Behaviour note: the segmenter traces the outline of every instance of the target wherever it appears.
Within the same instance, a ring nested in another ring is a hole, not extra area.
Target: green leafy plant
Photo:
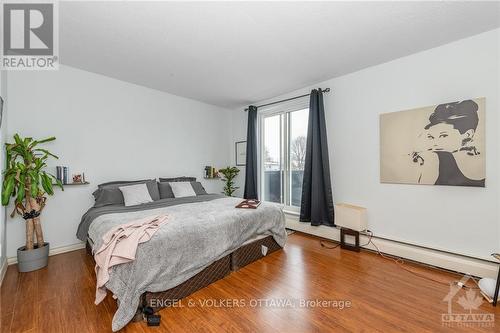
[[[12,198],[14,198],[14,208],[11,214],[11,218],[17,213],[25,219],[26,223],[26,250],[30,250],[34,248],[34,235],[36,235],[37,245],[39,247],[43,246],[44,242],[40,219],[40,214],[45,206],[47,197],[46,195],[54,195],[53,182],[63,190],[62,183],[54,176],[45,171],[47,159],[52,158],[58,159],[59,158],[47,150],[39,147],[40,144],[54,141],[56,137],[51,137],[41,140],[35,140],[31,137],[21,138],[18,134],[14,134],[14,143],[6,143],[6,166],[2,188],[2,205],[7,206]]]
[[[239,187],[236,187],[234,182],[234,178],[238,175],[240,171],[237,167],[231,167],[227,167],[219,170],[219,173],[223,175],[225,177],[220,180],[225,181],[225,185],[223,189],[223,193],[227,196],[232,196],[233,194]]]

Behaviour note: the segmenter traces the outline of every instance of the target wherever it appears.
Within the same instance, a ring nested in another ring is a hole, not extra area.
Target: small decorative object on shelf
[[[56,179],[60,181],[63,185],[67,186],[78,185],[86,185],[90,184],[90,183],[86,181],[84,172],[80,173],[73,174],[70,181],[68,177],[68,173],[69,171],[68,167],[60,166],[56,166]]]
[[[84,173],[76,173],[78,174],[73,174],[72,179],[74,184],[75,183],[86,183],[85,178],[85,177]]]
[[[216,168],[215,168],[211,166],[206,166],[204,170],[205,171],[204,176],[205,179],[216,179],[220,178],[219,173]]]
[[[56,166],[56,177],[61,183],[65,185],[69,183],[69,177],[68,179],[69,172],[69,168],[65,166]]]

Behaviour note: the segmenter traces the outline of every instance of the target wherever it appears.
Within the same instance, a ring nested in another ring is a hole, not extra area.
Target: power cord
[[[362,247],[369,245],[371,243],[373,235],[373,232],[372,231],[367,229],[367,230],[364,231],[364,233],[368,233],[368,237],[369,236],[368,240],[365,244],[359,245]]]
[[[438,283],[442,285],[450,286],[451,284],[456,285],[464,289],[468,290],[472,289],[476,290],[480,288],[477,281],[473,276],[472,279],[478,287],[469,287],[458,281],[446,282],[429,277],[414,271],[405,266],[405,261],[400,257],[395,258],[384,255],[373,241],[373,232],[369,230],[366,230],[366,233],[368,233],[368,241],[364,244],[360,246],[366,246],[370,244],[375,248],[377,253],[383,258],[387,260],[393,261],[395,263],[401,268],[406,271],[414,275],[424,279]]]
[[[334,249],[340,246],[340,243],[337,243],[337,244],[333,246],[329,246],[325,245],[326,240],[319,240],[319,242],[322,248],[323,247],[327,249]],[[330,241],[328,241],[331,243],[334,243]]]
[[[453,284],[462,288],[466,290],[474,289],[475,290],[480,290],[478,282],[475,278],[471,276],[471,278],[478,287],[470,287],[458,281],[446,282],[432,278],[417,272],[405,266],[406,262],[400,257],[392,257],[387,256],[381,252],[379,248],[373,241],[373,232],[370,230],[366,230],[363,234],[368,235],[368,239],[366,243],[359,246],[364,247],[371,244],[375,249],[377,254],[383,258],[390,261],[396,263],[399,267],[408,272],[423,279],[425,279],[439,284],[449,286]],[[329,246],[325,244],[326,240],[319,240],[321,247],[328,249],[334,249],[340,246],[340,242],[333,246]],[[334,243],[329,241],[327,242]]]

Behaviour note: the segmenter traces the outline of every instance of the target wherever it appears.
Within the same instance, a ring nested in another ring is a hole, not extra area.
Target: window
[[[309,111],[306,100],[298,103],[277,106],[259,113],[260,143],[260,191],[262,200],[283,204],[291,211],[299,211],[302,191],[302,182],[304,169],[308,120]]]

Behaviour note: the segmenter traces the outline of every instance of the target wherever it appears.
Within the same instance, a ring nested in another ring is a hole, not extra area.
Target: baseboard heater
[[[372,237],[375,241],[381,252],[388,255],[402,258],[409,261],[463,274],[467,274],[478,277],[485,277],[496,278],[498,271],[498,265],[495,261],[466,255],[410,243],[374,235]],[[296,216],[287,216],[286,227],[292,230],[319,237],[340,242],[340,229],[326,226],[311,226],[310,224],[299,222]],[[362,248],[367,250],[376,251],[376,248],[369,244],[366,244],[369,238],[369,234],[363,233],[360,236],[360,243]]]

